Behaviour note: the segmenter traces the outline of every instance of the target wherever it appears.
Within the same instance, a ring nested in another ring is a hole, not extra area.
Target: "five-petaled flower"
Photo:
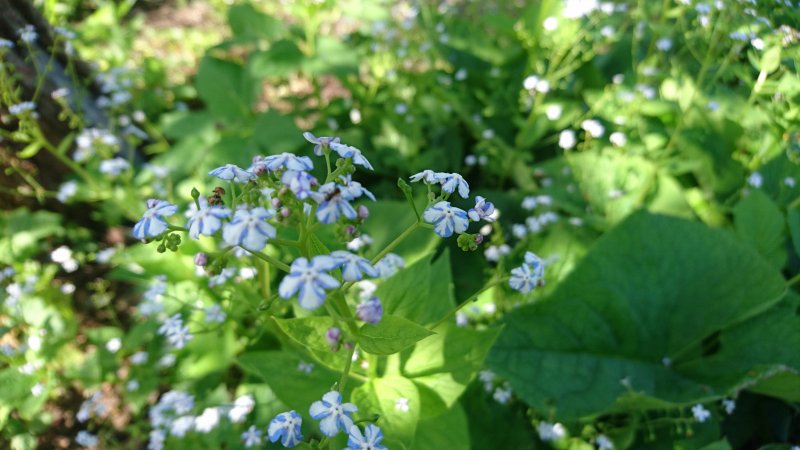
[[[380,444],[383,438],[382,430],[377,426],[373,424],[366,425],[363,435],[357,425],[353,425],[349,430],[348,441],[347,445],[349,450],[386,450],[386,447]]]
[[[339,266],[340,262],[331,256],[320,255],[313,257],[310,261],[303,257],[298,258],[291,264],[290,273],[283,278],[278,289],[280,297],[288,299],[297,293],[300,306],[309,310],[314,310],[323,304],[325,299],[325,290],[333,289],[340,286],[340,282],[327,273]]]
[[[254,174],[243,169],[233,164],[226,164],[210,171],[208,175],[214,176],[220,179],[228,181],[235,181],[239,183],[245,183],[255,178]]]
[[[315,401],[310,407],[309,412],[312,418],[316,420],[321,420],[320,425],[320,429],[323,434],[330,437],[334,436],[340,431],[348,432],[354,425],[351,415],[359,409],[353,403],[342,403],[342,397],[340,393],[335,391],[331,391],[323,395],[322,401]]]
[[[417,182],[422,181],[427,184],[434,184],[439,182],[437,178],[436,173],[431,170],[427,169],[415,174],[410,177],[410,182]]]
[[[269,424],[268,431],[269,440],[274,443],[281,439],[282,446],[290,448],[295,447],[303,438],[301,433],[302,417],[296,411],[292,410],[277,415]]]
[[[476,196],[476,202],[475,207],[468,211],[468,215],[471,220],[477,222],[482,219],[488,222],[493,222],[495,218],[491,217],[491,216],[495,210],[493,203],[487,202],[485,198],[481,196]]]
[[[342,250],[338,250],[331,253],[332,257],[338,260],[341,266],[342,279],[346,281],[359,281],[363,279],[364,274],[370,277],[377,277],[379,273],[366,258],[360,256],[350,252]]]
[[[309,171],[313,169],[313,163],[309,157],[305,156],[299,157],[291,153],[280,153],[282,154],[267,156],[264,160],[267,169],[271,171],[276,171],[282,168],[293,171]]]
[[[262,207],[257,207],[252,209],[241,209],[237,210],[231,222],[223,225],[223,240],[228,244],[232,246],[238,245],[246,249],[256,251],[263,249],[268,239],[275,238],[276,232],[274,227],[266,221],[275,215],[273,212]]]
[[[317,182],[315,178],[306,171],[288,170],[281,176],[281,182],[293,192],[298,199],[302,200],[307,198],[312,194],[311,186]]]
[[[160,235],[168,229],[168,224],[163,219],[163,217],[173,215],[177,212],[178,208],[174,205],[162,200],[154,199],[149,199],[147,202],[148,209],[143,215],[141,220],[134,225],[133,232],[133,236],[137,239],[141,240],[150,237],[155,237]]]
[[[444,201],[440,201],[424,211],[423,218],[426,222],[434,225],[434,230],[436,234],[442,237],[450,237],[454,232],[458,234],[465,232],[469,224],[469,220],[466,212],[459,208],[450,206],[450,202]]]
[[[329,147],[343,158],[351,158],[353,163],[353,164],[362,166],[370,170],[374,170],[372,166],[359,149],[355,147],[339,143],[340,142],[331,142]]]
[[[340,139],[337,137],[317,137],[310,132],[307,131],[303,133],[303,136],[308,142],[316,144],[313,150],[315,155],[319,156],[323,156],[323,150],[328,149],[331,143],[339,143]]]
[[[465,179],[460,174],[454,173],[436,173],[436,178],[442,185],[442,190],[450,195],[457,190],[459,195],[465,199],[469,197],[469,186]]]
[[[210,236],[217,232],[222,226],[222,219],[231,216],[231,210],[223,207],[213,206],[201,206],[200,208],[189,212],[191,215],[185,226],[189,229],[189,236],[197,240],[200,234]]]
[[[544,264],[543,260],[532,252],[526,252],[524,257],[525,263],[511,271],[511,276],[509,280],[509,286],[514,289],[524,294],[526,294],[538,285],[544,285]]]
[[[317,192],[311,193],[313,199],[319,203],[315,216],[322,224],[330,224],[336,222],[341,215],[350,220],[354,220],[357,216],[357,212],[348,201],[352,199],[342,191],[341,187],[332,182],[320,186]]]

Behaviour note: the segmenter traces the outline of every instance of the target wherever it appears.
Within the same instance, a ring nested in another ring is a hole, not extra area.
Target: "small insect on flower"
[[[257,207],[252,209],[241,209],[237,210],[231,222],[223,224],[223,240],[228,244],[232,246],[238,245],[246,249],[256,251],[263,249],[269,239],[275,238],[276,234],[276,229],[266,221],[274,216],[274,212],[261,207]]]
[[[143,240],[148,237],[156,237],[165,232],[168,228],[167,222],[163,220],[163,217],[174,215],[178,210],[177,206],[162,200],[150,199],[147,202],[148,209],[143,215],[141,220],[134,225],[133,232],[133,236],[137,239]]]
[[[465,232],[469,224],[469,220],[466,212],[459,208],[450,206],[450,202],[445,201],[441,201],[423,211],[423,219],[428,223],[433,224],[435,233],[441,237],[450,237],[454,232],[458,234]]]
[[[349,450],[386,450],[387,448],[379,443],[383,440],[382,430],[377,426],[373,424],[368,424],[365,428],[363,434],[357,425],[353,425],[349,430],[347,448]]]
[[[373,167],[358,148],[336,142],[332,142],[329,147],[343,158],[351,158],[354,165],[360,165],[370,170],[374,170]]]
[[[270,441],[274,443],[280,440],[283,446],[289,448],[295,447],[302,441],[303,437],[301,433],[302,418],[295,410],[281,413],[271,420],[267,432]]]
[[[245,183],[255,178],[254,174],[243,169],[233,164],[227,164],[212,170],[208,174],[210,175],[226,181],[234,181],[240,183]]]
[[[349,202],[350,198],[343,194],[342,190],[335,183],[331,182],[320,186],[318,191],[311,193],[312,198],[319,203],[315,216],[322,224],[330,224],[338,221],[339,217],[343,216],[349,220],[354,220],[357,216],[357,212]]]
[[[313,310],[322,305],[325,299],[325,290],[333,289],[340,286],[340,282],[327,273],[340,265],[339,261],[330,256],[319,255],[314,257],[310,261],[303,257],[298,258],[292,263],[290,273],[284,277],[279,286],[279,294],[281,298],[288,299],[297,293],[300,306],[306,309]]]
[[[348,432],[354,424],[351,415],[359,409],[353,403],[342,403],[342,398],[340,393],[335,391],[331,391],[323,395],[322,401],[316,401],[310,406],[309,413],[314,420],[320,420],[320,429],[323,434],[329,437],[335,436],[340,431]]]

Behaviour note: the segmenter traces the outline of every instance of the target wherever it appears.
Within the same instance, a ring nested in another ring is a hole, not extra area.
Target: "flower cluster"
[[[436,234],[445,238],[457,234],[462,234],[466,232],[470,222],[478,222],[482,220],[489,222],[493,221],[494,205],[483,197],[477,195],[475,206],[468,211],[452,206],[448,200],[450,195],[457,192],[460,197],[465,199],[469,198],[470,189],[468,183],[460,174],[452,173],[435,172],[431,170],[425,170],[409,177],[412,182],[424,182],[430,191],[431,186],[438,185],[441,189],[441,196],[434,198],[430,195],[431,203],[421,216],[426,222],[433,225]]]
[[[509,280],[509,286],[513,289],[525,294],[527,294],[537,286],[544,285],[544,261],[532,252],[525,252],[524,263],[511,271],[511,276]]]

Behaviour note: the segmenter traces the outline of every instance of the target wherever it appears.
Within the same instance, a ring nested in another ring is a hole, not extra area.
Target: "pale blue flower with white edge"
[[[495,218],[491,217],[491,216],[495,210],[493,203],[487,202],[485,198],[481,196],[476,196],[476,202],[475,207],[469,210],[468,215],[471,220],[477,222],[482,219],[488,222],[493,222]]]
[[[354,200],[362,196],[365,196],[373,201],[376,201],[375,195],[362,186],[360,182],[353,181],[351,175],[344,176],[341,176],[342,183],[339,188],[343,196],[349,200]]]
[[[417,182],[422,181],[427,184],[435,184],[439,182],[435,172],[431,170],[427,169],[415,174],[410,177],[410,182]]]
[[[434,225],[434,230],[437,235],[444,238],[452,236],[454,232],[460,234],[465,232],[469,224],[469,220],[466,212],[459,208],[450,206],[450,202],[445,201],[440,201],[423,212],[423,219],[428,223]]]
[[[242,440],[245,447],[249,448],[261,445],[262,443],[262,431],[258,429],[255,425],[251,425],[249,429],[242,434]]]
[[[281,182],[291,190],[299,200],[307,199],[311,194],[311,187],[313,183],[316,183],[316,179],[305,171],[288,170],[282,175]]]
[[[343,158],[351,158],[353,163],[353,164],[362,166],[370,170],[374,170],[372,166],[359,149],[355,147],[335,142],[331,142],[329,147]]]
[[[141,220],[134,225],[133,232],[133,236],[137,239],[142,240],[148,237],[156,237],[165,232],[168,228],[167,222],[163,220],[163,217],[171,216],[175,214],[178,210],[177,206],[162,200],[154,199],[149,199],[147,202],[148,209],[143,215]]]
[[[354,425],[350,428],[348,438],[347,449],[352,450],[387,450],[387,448],[379,443],[383,440],[382,430],[377,426],[373,424],[368,424],[365,429],[363,434],[357,425]]]
[[[538,285],[541,279],[535,274],[530,265],[524,264],[512,270],[511,271],[511,276],[509,280],[509,286],[513,289],[525,294],[529,293],[532,290]]]
[[[544,278],[544,270],[545,262],[540,257],[533,253],[529,251],[527,251],[524,256],[524,260],[527,265],[529,265],[533,274],[537,279],[538,283],[544,284],[543,280]]]
[[[309,413],[314,420],[321,420],[320,425],[320,429],[323,434],[329,437],[335,436],[340,431],[348,432],[354,424],[351,415],[359,409],[351,403],[342,403],[342,398],[340,392],[332,391],[323,395],[322,401],[315,401],[309,409]]]
[[[374,268],[366,258],[360,256],[350,252],[342,250],[338,250],[331,253],[331,256],[339,261],[341,266],[342,279],[346,281],[358,281],[362,280],[364,275],[371,277],[377,277],[379,274],[378,270]]]
[[[303,133],[303,137],[309,142],[315,144],[313,151],[316,156],[322,156],[324,149],[330,148],[330,143],[340,143],[340,139],[337,137],[317,137],[310,132],[307,131]]]
[[[296,411],[292,410],[278,415],[270,421],[267,432],[270,441],[274,443],[280,440],[283,446],[289,448],[297,446],[303,439],[301,432],[302,418]]]
[[[202,206],[198,209],[190,210],[191,215],[185,226],[189,229],[189,236],[195,239],[199,239],[199,235],[211,236],[219,230],[222,226],[222,219],[229,217],[233,212],[229,209],[217,206],[207,206],[206,202],[206,206]]]
[[[469,197],[469,186],[465,179],[460,174],[454,173],[440,173],[436,173],[436,178],[442,185],[442,190],[450,195],[457,190],[459,195],[465,199]]]
[[[401,256],[393,253],[389,253],[376,263],[375,266],[379,273],[381,279],[388,279],[405,266],[405,262]]]
[[[266,221],[274,216],[274,212],[261,207],[257,207],[252,209],[241,209],[237,210],[231,222],[223,224],[223,241],[232,246],[238,245],[248,250],[258,251],[264,248],[268,239],[276,238],[276,229]]]
[[[284,168],[287,170],[298,171],[309,171],[313,169],[313,162],[309,157],[305,156],[300,157],[291,153],[284,152],[278,155],[274,155],[268,156],[264,159],[267,169],[274,171]]]
[[[279,286],[279,294],[281,298],[288,299],[297,293],[300,306],[309,310],[314,310],[323,304],[325,299],[325,291],[339,287],[340,282],[327,273],[340,265],[339,261],[331,256],[323,255],[314,256],[310,261],[303,257],[298,258],[291,264],[290,273],[284,277]]]
[[[350,220],[354,220],[357,216],[356,210],[350,205],[349,200],[342,192],[341,187],[332,182],[321,185],[317,192],[311,193],[313,199],[319,203],[315,216],[322,224],[330,224],[336,222],[341,215]]]
[[[234,181],[238,183],[245,183],[255,178],[254,174],[243,169],[233,164],[225,164],[225,165],[212,170],[208,174],[210,175],[226,181]]]

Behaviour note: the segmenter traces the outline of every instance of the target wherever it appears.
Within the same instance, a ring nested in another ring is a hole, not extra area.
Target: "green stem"
[[[800,282],[800,273],[798,273],[787,281],[787,287],[791,287],[792,286],[798,282]]]
[[[245,248],[246,251],[281,270],[282,270],[288,273],[292,270],[288,265],[278,260],[273,257],[259,251],[255,251],[251,250]]]
[[[460,309],[478,299],[479,296],[486,291],[498,285],[508,281],[509,277],[504,277],[489,283],[481,289],[477,291],[450,311],[448,314],[443,317],[428,329],[433,330],[452,318]]]
[[[369,262],[373,265],[378,262],[404,240],[420,226],[420,222],[416,221],[404,231],[393,241],[389,244],[377,255]]]
[[[338,392],[343,393],[348,377],[352,365],[352,361],[356,346],[353,344],[346,359],[345,363],[345,367],[337,387]]]

